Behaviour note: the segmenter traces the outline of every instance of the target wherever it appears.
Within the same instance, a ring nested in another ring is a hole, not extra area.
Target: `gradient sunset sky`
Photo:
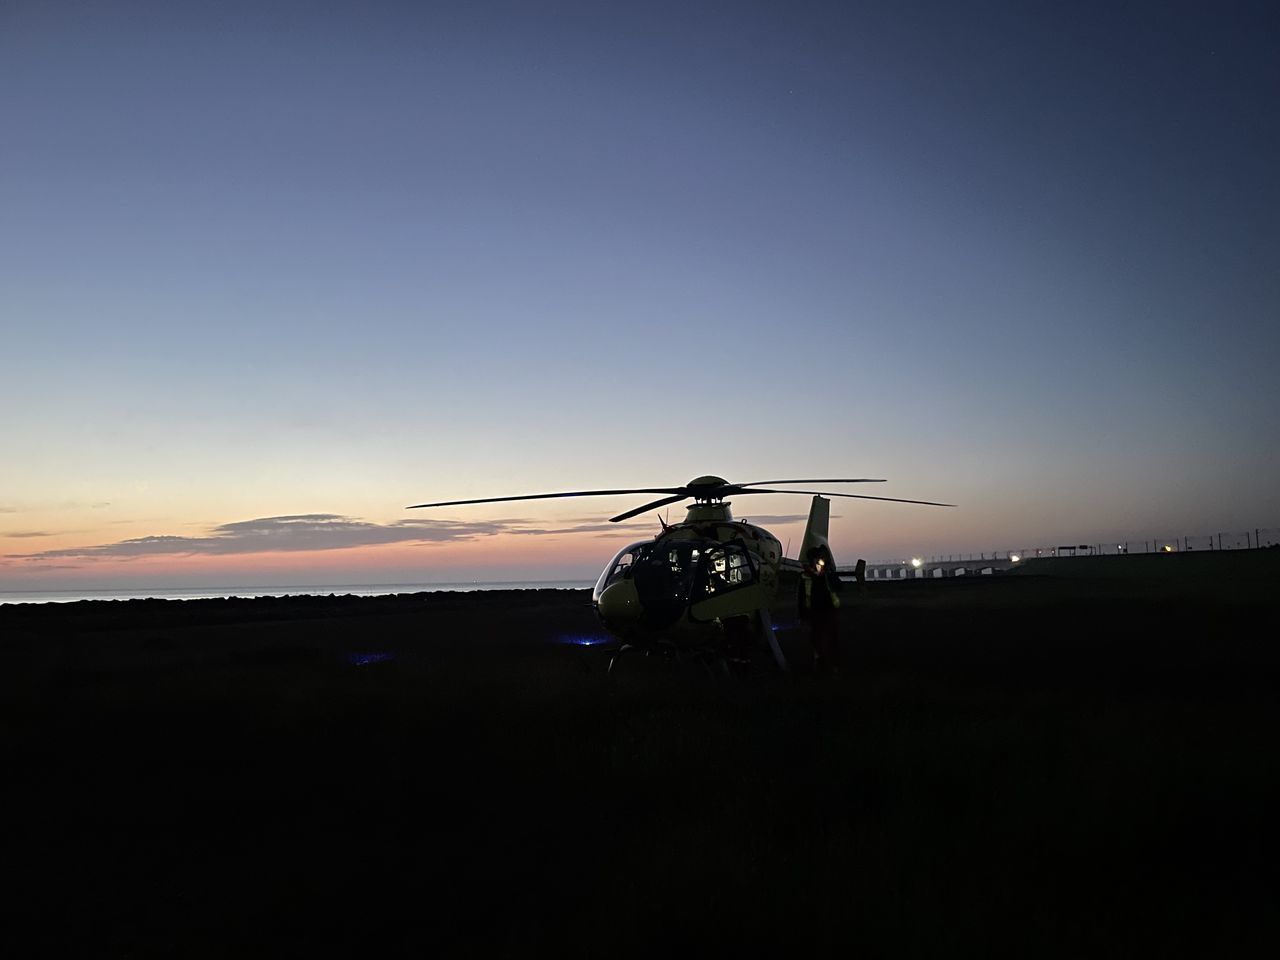
[[[0,457],[0,590],[124,585],[346,583],[592,577],[619,545],[657,531],[651,516],[611,529],[601,522],[645,497],[405,511],[408,503],[585,488],[677,485],[706,472],[741,481],[793,476],[884,476],[876,494],[957,502],[958,510],[838,501],[832,539],[839,560],[1280,527],[1280,33],[1273,3],[76,3],[0,2]],[[798,541],[807,498],[760,495],[734,510]]]

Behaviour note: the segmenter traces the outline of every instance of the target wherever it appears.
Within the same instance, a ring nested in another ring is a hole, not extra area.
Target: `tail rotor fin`
[[[812,501],[811,507],[798,559],[803,563],[806,559],[810,550],[815,547],[821,547],[826,548],[827,555],[831,556],[828,540],[830,505],[830,500],[818,495],[814,495]],[[834,563],[833,556],[830,562]]]

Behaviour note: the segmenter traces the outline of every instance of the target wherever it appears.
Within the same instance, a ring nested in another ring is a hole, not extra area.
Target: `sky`
[[[405,511],[409,503],[567,490],[684,484],[691,478],[886,477],[874,493],[957,503],[956,509],[838,500],[831,528],[836,556],[869,559],[1280,526],[1280,23],[1270,4],[957,3],[85,3],[0,1],[0,590],[135,585],[425,582],[593,577],[619,547],[657,532],[655,517],[605,524],[644,496]],[[759,495],[734,510],[798,543],[808,498]]]

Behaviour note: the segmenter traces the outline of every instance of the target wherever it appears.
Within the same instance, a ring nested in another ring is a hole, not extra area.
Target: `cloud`
[[[208,536],[155,535],[92,546],[66,548],[16,556],[17,559],[40,560],[55,558],[106,558],[123,559],[150,556],[181,555],[213,555],[321,551],[382,544],[462,541],[507,532],[528,532],[528,521],[511,519],[482,522],[472,522],[426,519],[408,519],[389,524],[378,524],[333,514],[307,514],[261,518],[224,524],[214,528]]]
[[[750,515],[737,518],[739,519],[759,526],[778,525],[800,522],[806,522],[808,518],[807,514],[794,514],[790,515]]]
[[[258,518],[218,525],[205,536],[154,535],[89,546],[63,548],[26,554],[11,554],[7,559],[42,563],[56,559],[129,559],[160,556],[213,556],[278,552],[309,552],[398,543],[437,543],[466,541],[502,534],[528,536],[593,535],[599,539],[656,532],[652,518],[631,524],[616,524],[594,518],[555,527],[536,526],[528,519],[510,518],[487,521],[463,521],[413,518],[382,525],[336,514],[304,514]],[[750,518],[760,524],[777,524],[804,521],[805,515],[772,515]],[[9,536],[36,537],[48,535],[36,530]]]
[[[0,537],[9,538],[36,538],[52,536],[53,534],[42,531],[20,531],[0,534]]]
[[[521,534],[540,535],[554,535],[588,533],[597,533],[606,531],[614,533],[633,531],[636,526],[606,522],[579,523],[557,528],[528,528],[512,529],[506,532]]]
[[[82,564],[67,564],[47,563],[41,558],[23,558],[22,563],[26,565],[21,567],[15,559],[0,559],[0,567],[29,571],[37,570],[41,573],[57,570],[76,570],[84,568]],[[30,566],[33,564],[39,564],[39,566]]]
[[[20,511],[14,507],[0,505],[0,514],[10,514],[17,513]]]

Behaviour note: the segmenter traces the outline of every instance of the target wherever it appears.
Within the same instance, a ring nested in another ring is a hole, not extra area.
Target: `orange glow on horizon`
[[[502,534],[462,541],[437,543],[427,542],[382,544],[330,549],[211,554],[198,552],[126,556],[55,557],[47,560],[13,559],[14,553],[36,553],[29,541],[10,540],[5,544],[8,557],[0,561],[0,583],[11,581],[92,579],[97,577],[135,581],[188,576],[203,579],[215,577],[231,581],[262,581],[269,578],[332,580],[339,582],[376,582],[390,577],[394,582],[449,581],[452,571],[508,570],[514,567],[528,568],[531,579],[538,579],[538,570],[551,569],[562,575],[564,570],[576,570],[581,577],[592,577],[622,543],[640,538],[635,530],[620,529],[617,536],[566,534],[551,536]],[[54,544],[51,537],[39,544],[39,549],[70,549],[72,544]]]

